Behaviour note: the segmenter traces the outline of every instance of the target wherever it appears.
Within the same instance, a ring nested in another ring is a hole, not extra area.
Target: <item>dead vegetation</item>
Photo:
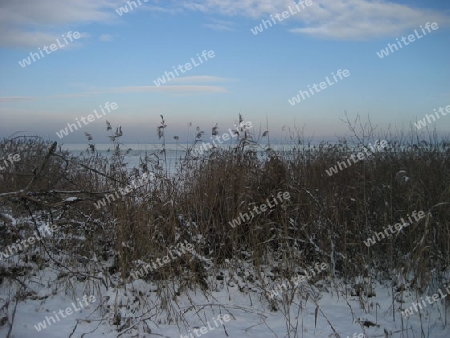
[[[57,268],[62,283],[67,283],[73,277],[108,287],[123,287],[131,281],[130,272],[139,269],[141,262],[149,262],[166,255],[168,249],[184,241],[193,244],[196,255],[187,254],[144,279],[155,281],[180,280],[180,290],[197,287],[208,290],[212,280],[220,278],[219,270],[225,266],[238,275],[240,269],[230,262],[244,261],[250,263],[256,273],[248,279],[249,283],[257,282],[262,290],[269,290],[270,286],[257,272],[268,268],[273,274],[272,282],[292,276],[312,262],[325,262],[331,267],[326,274],[330,280],[338,278],[355,287],[353,292],[362,298],[371,287],[360,283],[360,279],[393,279],[392,283],[422,291],[431,284],[436,288],[443,283],[445,270],[449,267],[450,235],[450,143],[440,140],[431,132],[424,141],[416,134],[393,134],[375,135],[369,124],[348,122],[354,136],[331,143],[309,144],[297,130],[286,131],[291,143],[285,153],[261,144],[270,131],[263,132],[257,143],[256,131],[235,130],[239,135],[234,145],[227,149],[213,148],[203,157],[193,156],[192,148],[202,140],[204,132],[197,128],[192,144],[186,147],[179,146],[181,158],[174,174],[169,174],[167,162],[166,122],[163,118],[157,131],[161,144],[160,152],[142,155],[140,166],[132,169],[126,167],[127,151],[120,143],[122,131],[111,134],[111,155],[105,156],[96,151],[92,136],[88,135],[88,149],[81,156],[61,150],[57,144],[34,137],[17,137],[0,142],[0,156],[19,153],[22,160],[0,172],[0,249],[4,250],[15,241],[28,238],[43,224],[58,224],[59,231],[11,259],[4,260],[0,278],[26,287],[27,276],[33,269],[19,266],[18,262],[31,263],[37,270],[52,266]],[[330,177],[324,171],[376,138],[388,140],[389,145],[386,149]],[[423,210],[428,214],[425,219],[368,248],[362,241],[415,210]],[[228,223],[253,206],[265,203],[266,199],[286,191],[290,193],[290,200],[233,228]],[[95,208],[94,203],[145,174],[153,173],[151,181],[101,208]]]

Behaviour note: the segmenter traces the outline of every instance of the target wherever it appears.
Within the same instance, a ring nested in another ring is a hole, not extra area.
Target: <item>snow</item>
[[[202,337],[294,337],[296,331],[300,337],[333,337],[335,331],[341,337],[356,337],[362,334],[366,337],[420,337],[422,328],[426,337],[440,338],[449,337],[450,331],[444,324],[449,311],[445,312],[444,302],[440,301],[427,306],[420,315],[416,313],[404,320],[399,311],[400,307],[408,307],[415,298],[408,291],[404,292],[404,304],[393,299],[393,292],[397,295],[391,281],[382,283],[373,282],[374,297],[352,296],[349,287],[342,283],[332,283],[328,280],[323,280],[313,285],[303,283],[294,289],[283,290],[276,301],[266,299],[257,281],[249,282],[252,275],[247,269],[247,274],[241,277],[224,270],[217,274],[216,278],[211,278],[212,288],[208,292],[197,289],[189,291],[176,281],[153,281],[135,280],[123,287],[106,287],[101,283],[82,281],[75,278],[59,281],[52,269],[45,269],[34,276],[29,286],[35,293],[29,293],[17,305],[11,337],[80,337],[85,333],[85,337],[117,337],[119,332],[123,331],[123,337],[196,337],[195,330]],[[39,332],[34,327],[46,317],[69,307],[76,299],[89,294],[95,294],[97,301]],[[7,300],[15,286],[3,283],[0,298]],[[127,322],[132,331],[113,325],[116,318],[121,318],[121,323]],[[216,317],[230,315],[230,320],[221,324]],[[0,327],[0,337],[6,337],[8,325]],[[9,303],[8,311],[10,320],[16,304]],[[159,302],[164,294],[174,301]],[[201,327],[207,327],[207,333],[201,334]],[[174,321],[179,320],[179,327]]]

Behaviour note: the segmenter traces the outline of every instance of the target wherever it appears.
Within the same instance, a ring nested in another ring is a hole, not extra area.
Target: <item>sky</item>
[[[284,141],[288,131],[295,128],[316,139],[332,139],[349,133],[347,125],[341,121],[346,112],[351,119],[359,115],[382,131],[389,127],[401,130],[416,128],[413,123],[450,104],[450,2],[438,0],[417,1],[323,0],[300,1],[286,0],[175,0],[169,1],[147,0],[124,1],[120,0],[0,0],[0,139],[18,135],[37,135],[66,144],[86,142],[85,132],[91,133],[97,143],[107,143],[106,120],[115,128],[121,126],[124,141],[134,143],[151,143],[157,141],[156,129],[163,114],[167,125],[166,136],[169,143],[176,135],[183,141],[192,140],[195,127],[199,126],[209,136],[214,125],[218,123],[220,135],[236,125],[239,114],[253,123],[255,133],[269,129],[272,141]],[[427,127],[445,135],[450,132],[450,115],[441,114],[435,123],[430,117]],[[76,125],[64,135],[59,131],[78,121]],[[117,109],[106,109],[107,102]]]

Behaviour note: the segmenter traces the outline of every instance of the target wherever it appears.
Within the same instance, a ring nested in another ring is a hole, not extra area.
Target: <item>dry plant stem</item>
[[[16,313],[18,303],[18,299],[16,299],[13,311],[12,313],[12,317],[10,323],[9,321],[10,326],[7,334],[7,338],[10,338],[11,336],[12,329],[14,324],[14,321]]]

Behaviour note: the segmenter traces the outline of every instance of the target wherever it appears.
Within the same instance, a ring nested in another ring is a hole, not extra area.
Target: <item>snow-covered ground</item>
[[[380,283],[372,281],[371,298],[362,293],[354,294],[355,290],[341,283],[331,283],[327,280],[321,280],[312,285],[301,283],[297,287],[280,290],[277,300],[267,300],[261,288],[260,279],[252,274],[243,262],[235,275],[226,270],[210,273],[210,290],[188,290],[182,281],[167,281],[156,284],[150,281],[135,280],[123,287],[106,287],[102,281],[102,272],[97,273],[99,281],[86,281],[81,276],[69,278],[56,274],[54,269],[47,268],[36,273],[27,283],[28,291],[22,295],[18,303],[7,303],[8,318],[14,323],[9,337],[190,337],[411,337],[429,337],[442,338],[450,336],[450,309],[445,310],[445,299],[432,303],[405,319],[398,310],[411,306],[413,300],[418,300],[414,294],[392,286],[392,281]],[[7,299],[20,288],[20,282],[10,286],[4,281],[0,290],[2,299]],[[0,337],[7,337],[10,325],[1,325]],[[1,311],[3,324],[7,321],[5,307]],[[39,323],[47,320],[45,328],[36,329]],[[91,303],[87,298],[95,295],[95,301]],[[65,312],[69,307],[73,313],[69,315]],[[265,280],[270,274],[261,274]],[[118,280],[107,282],[113,285]],[[52,322],[51,315],[56,322]]]

